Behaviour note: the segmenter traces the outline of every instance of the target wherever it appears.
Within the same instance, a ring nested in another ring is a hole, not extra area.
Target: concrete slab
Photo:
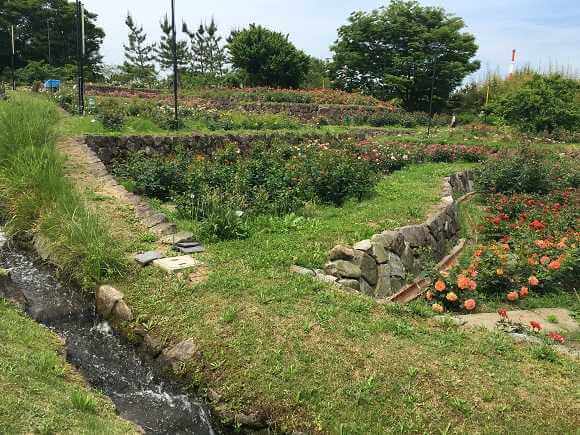
[[[145,266],[156,260],[161,259],[165,257],[165,255],[157,251],[149,251],[142,253],[138,254],[134,256],[135,261],[143,266]]]
[[[202,265],[203,263],[191,257],[186,255],[186,256],[171,257],[155,260],[153,263],[153,265],[171,274],[190,269],[194,269]]]
[[[205,251],[204,247],[200,245],[188,247],[184,247],[179,245],[175,245],[173,249],[184,254],[188,254],[201,253]]]
[[[201,246],[201,243],[199,242],[180,242],[175,244],[177,246],[175,247],[184,248],[190,248],[194,247]]]
[[[510,320],[528,326],[532,320],[540,323],[544,331],[549,332],[563,332],[568,333],[578,331],[580,326],[571,316],[571,312],[565,309],[557,308],[541,308],[543,309],[510,311],[507,313]],[[498,313],[483,313],[457,316],[453,317],[459,324],[466,328],[484,328],[490,330],[494,330],[499,317]]]
[[[161,238],[160,242],[163,244],[172,245],[183,242],[187,242],[192,240],[193,234],[189,232],[182,231],[174,234],[170,234],[165,236],[166,237]]]

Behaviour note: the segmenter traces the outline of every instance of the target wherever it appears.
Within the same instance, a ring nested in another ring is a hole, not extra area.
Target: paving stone
[[[193,233],[181,231],[174,234],[167,235],[160,240],[161,243],[169,245],[179,244],[179,243],[192,241]]]
[[[150,251],[138,254],[134,257],[136,262],[144,266],[148,265],[149,264],[155,260],[160,259],[165,257],[165,255],[157,251]]]
[[[171,257],[155,260],[152,264],[168,273],[175,273],[186,270],[195,268],[201,266],[203,263],[189,256],[185,255],[186,256]]]
[[[185,242],[185,241],[183,242],[179,242],[175,244],[176,247],[183,248],[188,248],[200,246],[203,245],[199,242],[193,242],[195,241],[189,242]]]
[[[203,246],[199,245],[188,247],[184,247],[177,245],[173,247],[173,249],[184,254],[189,254],[200,253],[205,252],[205,248]]]
[[[163,223],[167,222],[167,220],[166,216],[162,213],[156,213],[152,215],[147,217],[143,220],[143,223],[149,228],[151,228],[159,225]]]

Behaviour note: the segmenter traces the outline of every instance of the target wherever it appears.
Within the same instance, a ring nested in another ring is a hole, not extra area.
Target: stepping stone
[[[157,213],[145,218],[142,222],[149,228],[151,228],[159,225],[163,223],[167,222],[167,220],[166,216],[162,213]]]
[[[176,245],[172,248],[184,254],[186,254],[201,253],[205,251],[205,248],[203,246],[199,245],[188,247],[184,247],[177,245]]]
[[[192,241],[193,234],[189,232],[182,231],[174,234],[169,234],[164,237],[159,241],[163,244],[171,245],[180,243],[184,242],[188,242]]]
[[[180,242],[175,244],[175,246],[179,248],[190,248],[194,247],[201,246],[201,243],[199,242]]]
[[[155,260],[152,264],[166,272],[171,274],[190,269],[196,268],[202,265],[203,263],[190,257],[186,255],[187,256],[171,257]]]
[[[150,228],[150,231],[157,236],[165,236],[170,235],[175,233],[177,227],[175,223],[169,222],[164,222],[154,227]]]
[[[165,256],[161,253],[157,251],[149,251],[147,252],[146,252],[135,255],[135,261],[143,266],[145,266],[156,260],[164,258]]]

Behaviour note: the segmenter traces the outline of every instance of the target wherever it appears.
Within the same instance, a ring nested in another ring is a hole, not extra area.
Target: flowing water
[[[3,247],[5,240],[0,230],[0,267],[10,270],[12,284],[0,285],[0,295],[24,302],[27,313],[37,321],[49,327],[66,340],[67,358],[71,364],[77,367],[91,385],[105,394],[114,402],[120,416],[137,424],[148,434],[204,434],[212,435],[216,432],[210,421],[209,410],[200,402],[183,392],[183,387],[161,376],[153,363],[141,358],[131,345],[125,342],[111,330],[110,326],[95,315],[93,301],[81,295],[79,291],[60,284],[48,269],[33,262],[28,254]]]

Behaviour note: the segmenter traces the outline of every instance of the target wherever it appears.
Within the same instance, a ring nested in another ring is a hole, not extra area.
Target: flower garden
[[[228,426],[269,427],[281,432],[346,433],[384,433],[397,426],[403,432],[446,431],[450,424],[456,431],[493,432],[499,426],[507,430],[554,431],[573,428],[577,365],[573,357],[560,354],[559,346],[575,349],[579,334],[552,329],[555,324],[520,322],[512,313],[537,308],[563,307],[576,314],[580,307],[575,293],[578,257],[578,173],[575,148],[543,144],[522,148],[487,142],[491,134],[471,125],[453,133],[462,140],[438,140],[448,127],[436,127],[434,137],[426,137],[423,124],[387,126],[355,125],[349,121],[326,126],[286,114],[207,106],[183,107],[184,126],[170,133],[170,111],[155,102],[161,97],[139,98],[110,94],[96,97],[94,111],[84,117],[64,116],[58,123],[63,137],[87,134],[118,138],[131,133],[124,152],[105,162],[109,171],[127,190],[145,198],[151,207],[202,243],[206,251],[195,256],[204,263],[204,273],[169,275],[152,267],[143,268],[129,261],[137,252],[163,249],[166,255],[175,255],[132,213],[132,209],[73,159],[67,171],[87,205],[105,219],[115,237],[115,267],[101,267],[90,282],[107,282],[120,289],[135,318],[119,328],[140,346],[138,331],[144,330],[159,343],[170,344],[189,338],[195,342],[199,356],[182,365],[176,374],[188,387],[206,397],[219,419]],[[323,266],[331,247],[367,239],[380,232],[422,222],[441,197],[442,179],[467,169],[474,171],[477,194],[459,206],[466,245],[455,266],[443,274],[433,268],[432,252],[421,252],[422,270],[404,280],[423,278],[433,281],[422,297],[406,305],[384,304],[368,296],[291,272],[293,266],[315,269]],[[437,317],[489,313],[496,317],[493,333],[458,327]],[[512,341],[513,332],[540,341],[523,344]],[[210,147],[187,138],[212,136]],[[463,376],[469,366],[477,375]],[[158,134],[163,146],[152,146]],[[62,153],[70,152],[70,145],[62,145]]]

